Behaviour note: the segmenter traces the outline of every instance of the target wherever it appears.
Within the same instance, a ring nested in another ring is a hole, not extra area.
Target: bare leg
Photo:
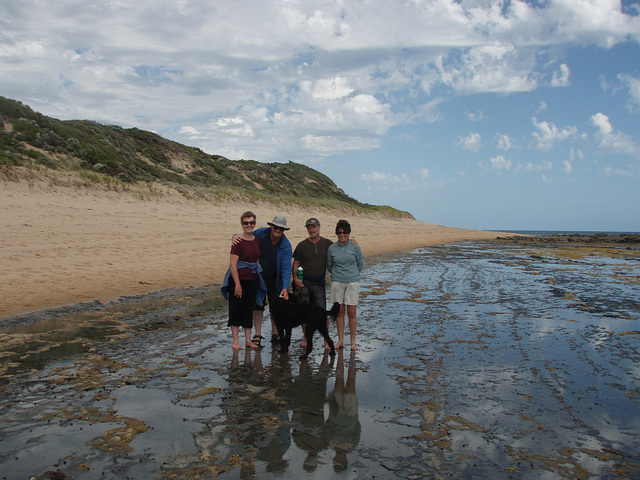
[[[338,333],[338,342],[335,346],[335,348],[343,348],[344,342],[345,320],[345,305],[341,303],[339,312],[337,316],[336,321]]]
[[[251,339],[251,328],[244,328],[244,332],[245,338],[246,347],[251,348],[258,348],[258,345],[252,342]]]
[[[235,350],[239,350],[241,347],[239,343],[239,327],[235,326],[231,326],[232,336],[233,336],[232,347]]]
[[[259,310],[254,310],[253,315],[253,321],[256,334],[262,336],[263,311]]]
[[[301,347],[305,347],[307,346],[306,335],[306,326],[303,324],[301,325],[303,333],[303,338],[300,344]]]
[[[357,350],[358,348],[356,344],[357,319],[357,315],[356,313],[357,309],[357,305],[347,305],[347,314],[349,323],[349,327],[351,346],[351,350]]]

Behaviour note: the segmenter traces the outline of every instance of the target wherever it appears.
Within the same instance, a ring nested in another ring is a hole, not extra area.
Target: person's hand
[[[304,285],[302,281],[298,278],[294,278],[294,283],[297,289],[301,289]]]
[[[352,238],[351,241],[351,243],[355,245],[358,244],[357,240],[356,240]]]
[[[280,294],[279,297],[285,300],[289,300],[288,290],[287,289],[283,289]]]
[[[236,283],[235,288],[234,295],[238,298],[242,298],[242,289],[241,285],[237,284]]]
[[[237,234],[234,234],[232,237],[232,245],[237,245],[241,240],[241,236]]]

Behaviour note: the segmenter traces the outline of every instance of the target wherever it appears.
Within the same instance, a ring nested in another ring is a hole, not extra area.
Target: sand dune
[[[16,181],[0,179],[0,260],[2,280],[0,284],[0,319],[75,303],[93,301],[108,302],[122,296],[140,294],[172,287],[201,286],[220,282],[228,265],[231,234],[240,231],[240,214],[246,210],[255,211],[259,226],[264,226],[277,214],[285,215],[291,228],[287,235],[294,246],[307,235],[303,224],[308,217],[317,217],[322,225],[322,235],[333,240],[335,223],[340,218],[348,219],[365,255],[396,251],[469,239],[495,238],[495,232],[458,229],[424,223],[409,219],[398,220],[376,215],[358,215],[351,213],[266,204],[198,197],[189,198],[167,187],[145,186],[132,187],[125,191],[115,191],[102,187],[80,186],[75,182],[52,181],[51,177],[37,176]]]

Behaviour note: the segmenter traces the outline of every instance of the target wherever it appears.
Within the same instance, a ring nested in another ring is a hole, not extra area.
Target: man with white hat
[[[290,229],[284,215],[276,215],[272,221],[268,223],[269,227],[259,228],[252,233],[259,239],[261,252],[260,263],[263,270],[262,275],[267,287],[267,303],[273,305],[275,298],[279,296],[288,300],[288,288],[291,278],[292,247],[284,232]],[[265,305],[255,307],[254,316],[254,326],[258,342],[263,339],[261,331]],[[279,341],[280,337],[273,318],[273,311],[270,306],[272,330],[271,342]]]

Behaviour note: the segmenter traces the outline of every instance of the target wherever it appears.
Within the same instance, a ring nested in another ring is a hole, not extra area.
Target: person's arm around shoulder
[[[257,240],[261,240],[265,238],[264,232],[258,233],[262,230],[270,230],[269,228],[263,227],[253,232],[253,235],[259,239]],[[232,245],[236,245],[241,242],[242,236],[236,233],[232,235]]]
[[[270,227],[262,227],[253,231],[253,235],[259,239],[260,240],[264,240],[271,230]]]

